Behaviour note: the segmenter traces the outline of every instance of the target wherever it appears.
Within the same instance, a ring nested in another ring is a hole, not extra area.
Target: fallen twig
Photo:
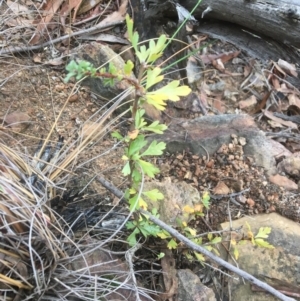
[[[297,301],[294,299],[286,296],[275,289],[271,286],[261,281],[250,274],[234,266],[222,259],[216,256],[204,248],[194,243],[174,229],[159,219],[152,215],[147,211],[140,209],[139,211],[143,214],[148,216],[150,220],[168,232],[174,237],[181,241],[188,247],[208,257],[217,263],[231,271],[247,280],[253,284],[263,289],[281,300],[286,301]]]
[[[123,24],[123,21],[120,21],[116,22],[109,23],[102,25],[103,24],[98,24],[95,26],[75,32],[59,37],[38,45],[26,46],[21,46],[13,47],[11,46],[0,50],[0,55],[3,55],[17,53],[28,51],[31,51],[40,49],[44,47],[52,45],[59,42],[63,41],[72,37],[89,34],[96,30],[100,30],[109,28],[114,26]]]
[[[204,248],[194,243],[187,238],[176,230],[159,219],[152,215],[147,211],[140,209],[139,211],[143,214],[148,216],[150,220],[160,227],[168,232],[174,237],[182,242],[188,247],[206,256],[214,261],[220,265],[224,267],[247,280],[258,287],[259,287],[273,295],[281,300],[286,301],[297,301],[294,299],[286,296],[269,285],[261,281],[250,274],[234,266],[222,259],[216,256]],[[124,194],[117,188],[112,184],[100,177],[98,177],[98,180],[102,185],[108,189],[118,197],[122,197]]]

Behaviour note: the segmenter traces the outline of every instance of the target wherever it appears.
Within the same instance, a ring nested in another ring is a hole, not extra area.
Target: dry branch
[[[201,19],[204,13],[204,18],[216,19],[230,22],[235,24],[240,25],[285,43],[300,47],[300,2],[297,0],[284,0],[280,1],[276,0],[245,1],[235,0],[220,0],[216,1],[212,0],[202,0],[200,4],[194,13],[194,15],[197,19]],[[191,11],[198,1],[199,0],[181,0],[180,4],[188,10]]]
[[[168,232],[174,237],[185,244],[186,246],[195,251],[199,252],[214,261],[218,264],[226,268],[230,271],[242,277],[258,287],[259,287],[273,295],[281,300],[286,301],[297,301],[294,299],[286,296],[272,287],[266,283],[261,281],[250,274],[234,266],[222,259],[216,256],[204,248],[194,243],[183,235],[170,226],[165,223],[152,215],[147,211],[140,209],[139,211],[143,214],[148,216],[151,221],[159,226]],[[106,180],[98,176],[98,180],[105,188],[108,182],[109,184],[107,188],[112,192],[118,197],[120,197],[124,195],[119,189],[115,187],[112,189],[113,185]]]

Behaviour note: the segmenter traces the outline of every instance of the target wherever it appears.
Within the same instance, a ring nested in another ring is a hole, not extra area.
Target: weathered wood
[[[204,18],[212,18],[231,22],[248,28],[280,41],[290,44],[296,47],[300,47],[300,0],[243,0],[202,0],[200,4],[194,13],[194,15],[197,19],[201,19],[204,11],[210,6],[211,11],[205,14]],[[180,0],[180,4],[188,10],[191,11],[198,1],[199,0]]]

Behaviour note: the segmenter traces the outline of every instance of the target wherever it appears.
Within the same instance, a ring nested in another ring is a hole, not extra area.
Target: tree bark
[[[202,0],[200,4],[193,14],[196,19],[201,19],[204,11],[209,7],[212,10],[204,14],[204,18],[210,18],[226,21],[240,25],[285,43],[296,47],[300,47],[300,0],[243,0]],[[181,0],[180,4],[190,12],[199,0]]]

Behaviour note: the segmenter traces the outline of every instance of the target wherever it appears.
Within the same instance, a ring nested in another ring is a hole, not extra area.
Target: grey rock
[[[226,114],[224,115],[204,116],[191,120],[186,120],[170,125],[168,131],[165,132],[163,136],[159,135],[153,135],[150,139],[162,140],[166,142],[167,146],[166,150],[171,153],[181,152],[188,149],[194,154],[203,156],[212,155],[224,144],[228,144],[231,140],[232,134],[246,138],[247,143],[244,147],[244,155],[253,157],[257,165],[263,166],[267,170],[269,174],[275,173],[276,167],[275,157],[279,155],[290,155],[290,152],[279,143],[266,137],[264,133],[258,129],[252,117],[245,115]]]
[[[191,185],[184,182],[170,183],[172,182],[163,181],[165,182],[146,182],[144,185],[144,191],[148,191],[154,189],[158,189],[164,196],[164,200],[160,201],[152,201],[145,197],[150,211],[154,208],[157,208],[161,220],[172,226],[178,226],[177,219],[183,222],[188,222],[195,217],[194,215],[188,213],[183,210],[184,206],[188,206],[192,208],[196,205],[201,204],[201,199],[198,190]]]
[[[258,215],[252,217],[245,217],[238,220],[232,221],[232,225],[225,223],[221,224],[222,230],[231,228],[236,229],[243,225],[243,233],[247,235],[248,230],[246,226],[246,221],[250,225],[252,232],[256,235],[260,227],[271,227],[271,232],[269,236],[266,240],[276,248],[272,249],[264,248],[253,246],[251,242],[238,246],[238,250],[239,256],[237,262],[239,268],[249,273],[258,278],[262,275],[284,281],[293,285],[299,286],[300,272],[300,224],[294,222],[275,213]],[[239,301],[247,300],[256,301],[274,301],[278,299],[263,292],[252,292],[249,283],[245,284],[241,278],[236,281],[232,281],[232,301]],[[227,254],[224,249],[221,253],[223,258],[227,258]],[[235,264],[232,259],[228,259],[230,263]]]
[[[178,301],[216,301],[215,295],[212,289],[209,288],[202,284],[200,280],[192,271],[188,269],[183,269],[185,270],[178,270],[177,272],[177,276],[179,281],[178,294]]]

